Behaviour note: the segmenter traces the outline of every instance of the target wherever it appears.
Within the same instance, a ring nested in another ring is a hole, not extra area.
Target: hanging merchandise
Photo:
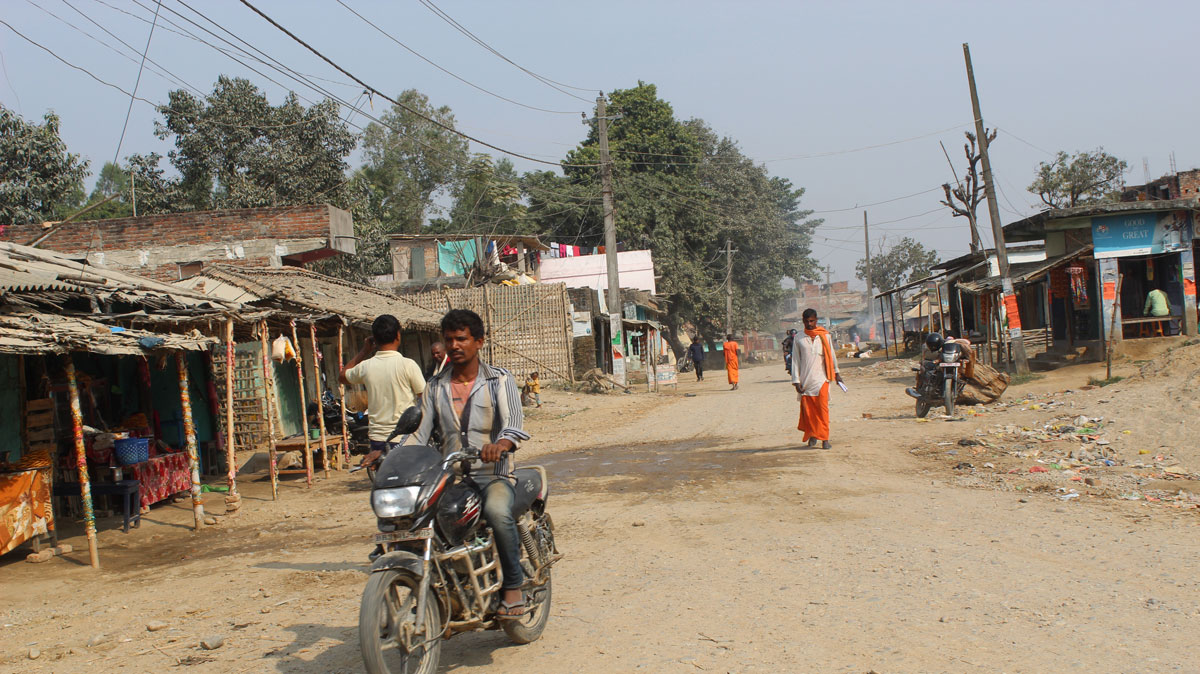
[[[296,352],[294,347],[290,340],[282,334],[272,342],[272,360],[278,363],[282,363],[289,360],[294,360],[296,357]]]
[[[1154,263],[1153,259],[1148,259],[1146,262],[1146,279],[1149,281],[1154,281]]]
[[[1067,270],[1070,280],[1070,285],[1073,305],[1078,309],[1086,309],[1089,305],[1089,301],[1087,291],[1087,268],[1081,265],[1071,265]]]

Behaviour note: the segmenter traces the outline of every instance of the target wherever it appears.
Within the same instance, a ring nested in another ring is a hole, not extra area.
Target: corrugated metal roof
[[[108,325],[81,317],[31,312],[15,314],[0,314],[0,353],[23,354],[67,353],[73,351],[84,351],[108,355],[142,355],[160,350],[203,350],[218,342],[216,338],[205,337],[195,332],[187,335],[163,334]]]
[[[1023,285],[1042,276],[1057,265],[1091,253],[1093,249],[1093,245],[1087,245],[1080,249],[1068,254],[1040,261],[1014,264],[1010,266],[1009,272],[1014,286]],[[964,291],[976,294],[1000,290],[1002,286],[1002,278],[998,275],[972,281],[959,283],[959,287]]]
[[[198,292],[211,293],[217,297],[236,297],[238,301],[277,306],[282,309],[294,311],[298,308],[317,314],[342,316],[356,323],[368,325],[381,314],[393,314],[405,329],[437,330],[442,315],[418,306],[400,297],[366,285],[354,283],[295,267],[272,268],[214,265],[205,268],[198,276],[179,282]]]

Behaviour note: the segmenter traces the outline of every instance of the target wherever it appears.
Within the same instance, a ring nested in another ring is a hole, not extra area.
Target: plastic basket
[[[149,459],[149,438],[130,438],[126,439],[115,440],[113,448],[115,457],[120,465],[126,466],[146,461]]]

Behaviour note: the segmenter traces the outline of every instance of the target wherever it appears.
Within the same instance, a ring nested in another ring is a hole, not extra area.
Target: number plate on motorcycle
[[[416,540],[422,540],[430,538],[432,534],[432,529],[426,528],[413,532],[409,531],[401,532],[378,533],[374,535],[374,542],[378,544],[409,541]]]
[[[943,368],[956,368],[960,367],[961,363],[939,363],[939,366]]]

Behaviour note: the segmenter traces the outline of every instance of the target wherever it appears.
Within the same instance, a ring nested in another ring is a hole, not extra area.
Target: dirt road
[[[795,395],[778,365],[745,369],[740,390],[731,393],[715,373],[707,383],[684,382],[676,395],[586,396],[549,392],[547,406],[530,416],[535,437],[521,453],[549,467],[554,493],[550,501],[565,559],[555,570],[553,616],[542,641],[513,647],[498,633],[459,635],[444,645],[443,671],[632,672],[891,672],[1200,671],[1200,545],[1197,510],[1171,510],[1084,495],[1067,502],[1047,493],[971,487],[946,464],[920,455],[1004,419],[1033,414],[1022,410],[955,420],[914,421],[899,373],[887,377],[846,366],[849,393],[833,395],[833,450],[799,449]],[[32,672],[157,671],[182,662],[190,672],[361,672],[355,623],[373,522],[362,480],[339,475],[311,489],[290,482],[273,504],[261,484],[245,486],[246,510],[205,532],[190,533],[183,506],[158,507],[134,534],[104,531],[100,572],[60,560],[38,566],[7,561],[0,568],[4,598],[0,670]],[[1084,383],[1085,372],[1073,372],[1076,382],[1043,381],[1029,386],[1049,390]],[[202,651],[197,643],[209,635],[223,637],[221,648]],[[149,633],[146,624],[157,619],[166,628]]]

